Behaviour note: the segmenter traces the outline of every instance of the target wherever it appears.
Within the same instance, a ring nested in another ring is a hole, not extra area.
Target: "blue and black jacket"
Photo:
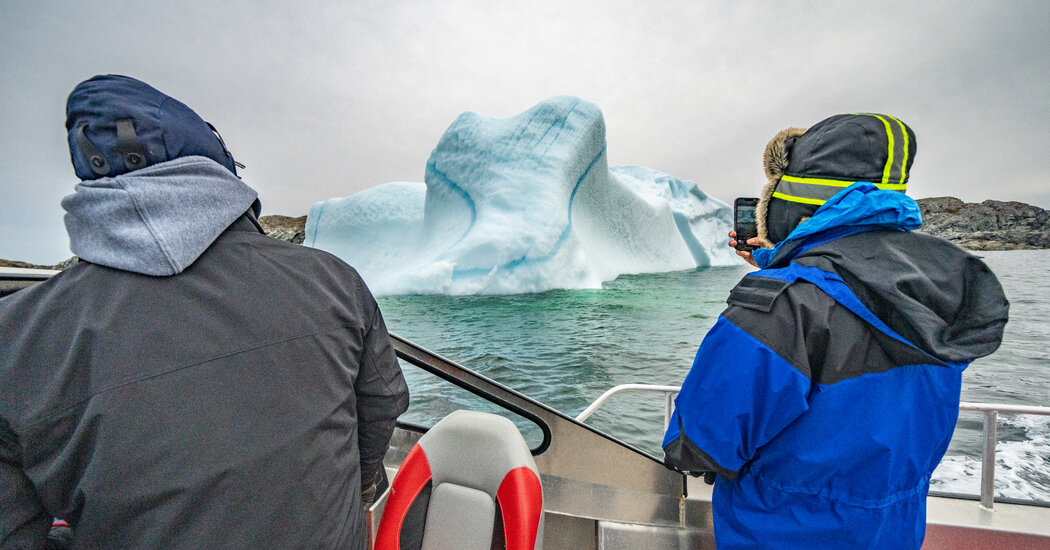
[[[773,249],[756,250],[755,259],[764,269],[748,274],[732,291],[726,309],[703,341],[678,398],[664,442],[667,464],[684,471],[718,473],[714,494],[715,537],[720,548],[879,548],[919,548],[925,533],[925,503],[930,477],[948,446],[957,418],[962,373],[971,360],[991,353],[999,346],[1009,306],[996,278],[978,258],[941,239],[912,231],[922,223],[917,204],[903,194],[858,182],[832,198]]]

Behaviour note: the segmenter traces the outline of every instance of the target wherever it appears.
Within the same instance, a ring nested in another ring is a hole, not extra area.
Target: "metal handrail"
[[[1046,416],[1050,416],[1050,407],[961,402],[959,411],[972,411],[984,413],[984,421],[983,430],[984,442],[982,453],[981,485],[980,500],[981,506],[991,510],[994,505],[994,483],[995,477],[997,434],[997,420],[998,414],[1022,414]]]
[[[1050,407],[983,403],[960,402],[959,411],[982,412],[984,416],[981,480],[980,506],[991,510],[994,506],[994,491],[996,447],[997,443],[997,420],[999,414],[1016,414],[1050,416]],[[600,408],[614,395],[628,391],[639,392],[656,392],[665,394],[665,410],[664,427],[668,426],[673,409],[673,400],[681,390],[681,386],[671,386],[644,384],[623,384],[614,387],[604,393],[575,418],[581,423]]]
[[[604,393],[576,417],[577,421],[582,422],[590,416],[602,406],[610,398],[616,394],[628,391],[651,392],[665,393],[665,415],[664,422],[665,428],[669,422],[671,414],[673,410],[673,402],[674,398],[680,392],[681,386],[672,386],[641,384],[623,384],[614,387]]]

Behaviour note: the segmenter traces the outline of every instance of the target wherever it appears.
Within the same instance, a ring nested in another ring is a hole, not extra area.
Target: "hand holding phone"
[[[735,238],[737,242],[735,247],[737,250],[748,251],[756,249],[758,247],[746,244],[748,240],[757,236],[757,226],[755,212],[758,202],[758,198],[737,198],[734,203],[734,230],[736,234]]]

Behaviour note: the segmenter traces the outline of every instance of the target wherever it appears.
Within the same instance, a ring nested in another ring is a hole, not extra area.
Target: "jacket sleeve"
[[[43,547],[45,543],[52,519],[45,511],[32,484],[23,471],[19,458],[20,454],[15,436],[4,421],[0,420],[0,550]]]
[[[387,481],[383,462],[398,416],[407,410],[409,402],[408,390],[381,313],[375,305],[373,320],[365,335],[361,365],[355,384],[355,391],[357,399],[358,437],[361,460],[362,492],[366,506],[387,487]]]
[[[666,464],[679,470],[691,472],[715,472],[731,481],[744,465],[754,457],[757,450],[775,436],[808,409],[807,398],[811,386],[809,377],[752,336],[722,316],[703,340],[692,367],[683,384],[663,442]]]

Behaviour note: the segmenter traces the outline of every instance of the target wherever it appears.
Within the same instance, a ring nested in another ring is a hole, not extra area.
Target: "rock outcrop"
[[[52,269],[54,266],[48,266],[33,264],[25,262],[0,259],[0,267],[24,268],[37,269]]]
[[[262,216],[259,220],[260,224],[267,235],[274,238],[290,242],[296,244],[302,244],[305,236],[305,226],[307,217],[303,216],[295,218],[281,215],[270,215],[268,216]]]
[[[954,197],[937,197],[918,200],[923,219],[922,231],[944,238],[964,248],[976,250],[1050,249],[1050,211],[1035,206],[1013,201],[1008,202],[989,200],[979,203],[966,203]]]

